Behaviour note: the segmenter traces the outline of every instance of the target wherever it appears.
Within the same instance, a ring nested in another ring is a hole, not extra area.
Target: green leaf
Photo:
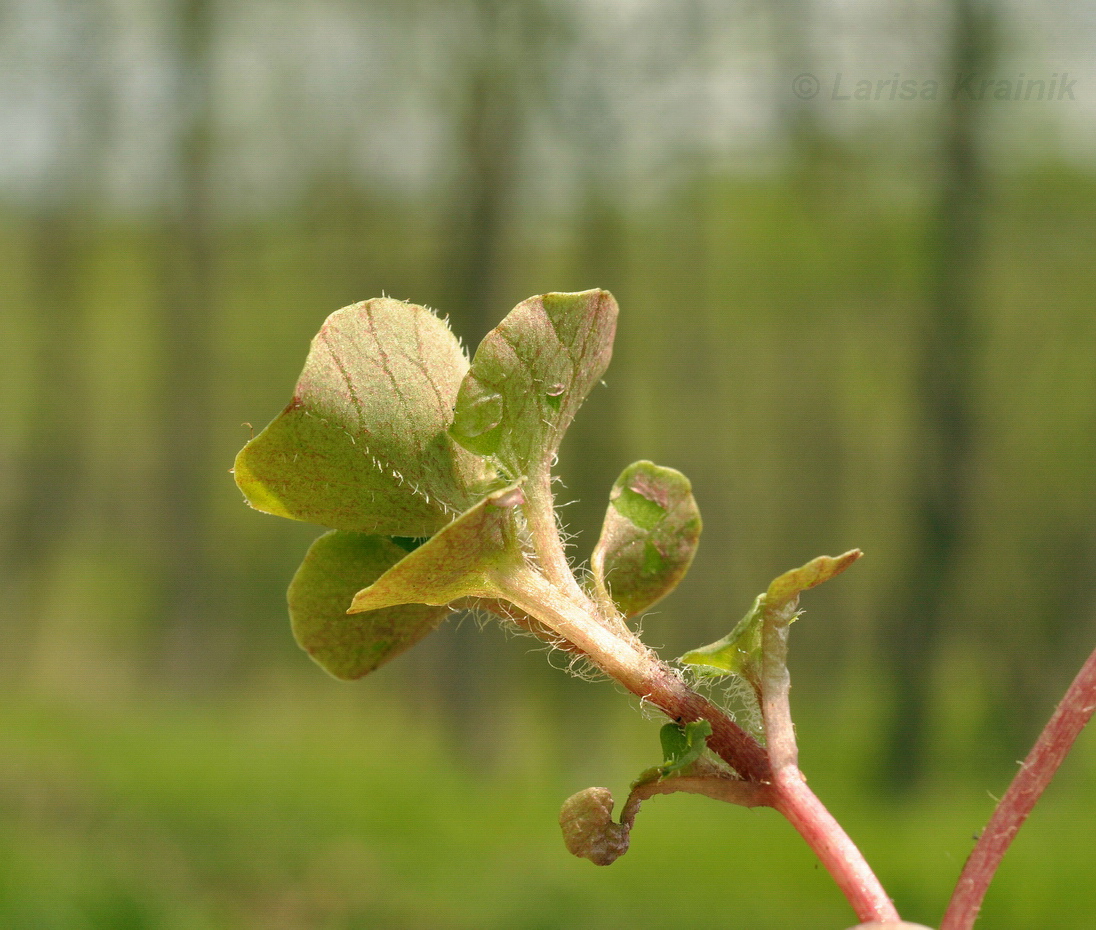
[[[524,556],[516,535],[514,511],[523,500],[519,487],[513,486],[484,499],[404,558],[370,585],[356,594],[349,610],[350,615],[410,603],[441,606],[466,597],[498,597],[500,593],[495,583],[496,578],[525,568]]]
[[[702,527],[702,521],[687,478],[674,469],[660,467],[648,461],[640,461],[628,466],[614,484],[600,538],[592,554],[590,565],[595,585],[607,592],[621,612],[630,617],[639,614],[670,593],[686,574],[695,554]]]
[[[511,479],[547,470],[566,430],[589,391],[597,384],[610,362],[618,309],[613,296],[602,289],[577,293],[553,293],[527,299],[512,310],[502,322],[483,339],[458,393],[451,435],[469,451],[494,457]]]
[[[449,613],[448,608],[408,603],[347,617],[347,611],[357,590],[378,578],[408,555],[406,548],[386,538],[333,530],[318,538],[311,546],[289,588],[288,599],[293,632],[298,643],[319,664],[335,677],[347,680],[360,678],[409,648],[437,627]]]
[[[821,556],[796,569],[786,572],[771,582],[766,595],[767,603],[772,609],[776,609],[798,597],[800,593],[816,586],[838,575],[850,566],[862,556],[862,550],[853,549],[837,557]]]
[[[682,756],[688,749],[688,740],[685,727],[671,721],[660,728],[660,741],[663,754],[663,760],[665,764],[669,764]]]
[[[286,409],[238,454],[234,469],[236,481],[250,504],[260,511],[348,531],[411,537],[432,535],[479,497],[487,477],[485,462],[453,443],[447,433],[457,392],[469,366],[463,351],[446,324],[423,307],[383,298],[352,305],[332,314],[315,337],[293,399]]]
[[[706,720],[692,721],[684,726],[674,723],[668,723],[661,728],[660,737],[663,750],[664,761],[661,770],[662,778],[683,771],[699,759],[706,747],[706,738],[712,734],[712,724]]]
[[[660,739],[663,756],[663,763],[646,769],[634,780],[631,786],[633,790],[673,775],[686,774],[685,770],[689,768],[700,759],[706,747],[706,738],[712,734],[712,727],[708,720],[699,720],[683,725],[671,722],[660,728]]]
[[[761,673],[762,626],[765,616],[764,607],[766,595],[759,595],[750,609],[729,634],[716,642],[689,652],[682,656],[679,661],[686,664],[696,666],[699,673],[710,675],[736,674],[758,687]]]

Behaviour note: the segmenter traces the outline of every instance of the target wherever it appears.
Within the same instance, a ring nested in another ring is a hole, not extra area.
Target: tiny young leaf
[[[614,484],[600,538],[592,553],[590,564],[595,586],[607,592],[620,611],[629,617],[639,614],[670,593],[685,575],[694,557],[703,525],[687,478],[676,470],[658,466],[648,461],[639,461],[627,467]]]
[[[859,550],[851,550],[838,557],[821,556],[798,568],[782,574],[771,583],[766,593],[758,596],[750,610],[728,635],[713,643],[685,654],[679,661],[697,667],[698,673],[710,675],[737,674],[759,688],[761,670],[762,626],[767,619],[774,618],[786,624],[794,619],[799,594],[839,574],[856,561],[863,553]]]
[[[796,569],[786,572],[771,582],[766,594],[766,601],[770,608],[775,609],[798,597],[800,593],[816,586],[838,575],[850,566],[862,556],[862,550],[853,549],[837,557],[821,556]]]
[[[682,726],[676,723],[668,723],[661,728],[660,737],[663,750],[664,760],[661,770],[662,777],[682,772],[699,759],[706,747],[705,739],[713,733],[711,723],[706,720],[697,720]]]
[[[665,724],[660,730],[660,741],[662,749],[663,761],[660,765],[647,768],[634,780],[631,786],[633,790],[671,776],[683,774],[700,759],[706,746],[706,738],[712,734],[712,727],[708,720],[698,720],[683,725],[673,722]]]
[[[759,595],[749,611],[736,625],[728,635],[713,643],[688,652],[679,659],[682,663],[695,666],[698,673],[705,675],[718,675],[735,674],[745,679],[757,688],[760,682],[761,668],[762,626],[765,616],[764,609],[765,595]]]
[[[407,549],[386,538],[335,530],[319,537],[309,549],[289,588],[288,599],[292,628],[297,642],[314,660],[335,677],[346,680],[360,678],[409,648],[437,627],[448,615],[448,607],[409,604],[384,608],[350,617],[346,614],[356,592],[365,584],[371,583],[408,555]]]
[[[349,613],[353,614],[405,604],[426,604],[442,606],[465,597],[497,597],[499,593],[493,579],[526,567],[514,525],[514,511],[522,499],[519,488],[510,487],[486,498],[451,523],[354,596]]]
[[[384,298],[357,303],[331,314],[314,340],[292,401],[272,423],[244,447],[235,460],[235,479],[251,506],[268,513],[348,531],[410,537],[431,535],[475,501],[487,478],[483,461],[455,444],[448,435],[454,401],[469,364],[457,340],[445,323],[423,307]]]
[[[612,295],[600,289],[576,293],[552,293],[528,299],[518,305],[482,340],[458,393],[450,435],[468,450],[483,455],[493,455],[511,480],[545,471],[558,448],[563,435],[589,391],[596,385],[610,362],[618,309]]]

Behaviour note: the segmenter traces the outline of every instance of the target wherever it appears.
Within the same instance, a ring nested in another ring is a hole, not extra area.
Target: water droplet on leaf
[[[489,393],[481,396],[466,405],[458,408],[453,427],[466,437],[476,437],[484,434],[498,426],[502,419],[504,409],[502,396],[496,393]]]
[[[549,406],[558,411],[561,405],[562,397],[566,386],[561,383],[555,383],[546,388],[546,399]]]
[[[500,508],[511,508],[524,503],[525,497],[520,488],[515,487],[500,493],[489,498],[491,504]]]

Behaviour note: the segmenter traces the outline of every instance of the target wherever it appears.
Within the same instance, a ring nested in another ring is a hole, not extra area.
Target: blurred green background
[[[777,816],[675,795],[646,805],[627,857],[604,871],[565,854],[555,820],[562,799],[593,783],[618,791],[658,757],[657,726],[611,685],[567,679],[529,641],[455,622],[369,679],[352,685],[331,681],[292,644],[283,592],[315,529],[248,511],[228,474],[234,452],[288,402],[310,338],[331,310],[382,293],[442,309],[470,347],[517,301],[542,291],[608,287],[623,306],[614,364],[573,428],[561,462],[576,560],[585,559],[616,473],[643,456],[690,475],[707,524],[692,576],[643,625],[667,658],[720,636],[775,574],[820,554],[861,546],[869,556],[841,580],[809,595],[791,654],[803,765],[817,791],[859,841],[907,918],[935,924],[976,832],[1096,636],[1096,324],[1091,298],[1096,222],[1096,15],[1089,4],[896,3],[527,0],[1,0],[0,38],[0,927],[24,930],[351,930],[355,928],[845,928],[854,920],[830,880]],[[1087,733],[1008,857],[979,927],[1096,927],[1096,744]]]

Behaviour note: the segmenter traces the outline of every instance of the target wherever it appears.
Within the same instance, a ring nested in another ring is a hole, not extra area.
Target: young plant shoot
[[[640,640],[629,622],[672,591],[688,571],[701,534],[701,518],[686,476],[644,460],[626,467],[610,491],[605,521],[584,577],[576,575],[566,555],[552,495],[552,470],[562,438],[583,401],[600,380],[610,361],[619,308],[608,291],[538,295],[519,304],[483,340],[470,363],[446,322],[424,307],[382,297],[332,313],[314,339],[291,402],[237,457],[233,474],[248,503],[257,510],[329,528],[311,546],[288,589],[289,612],[296,641],[327,671],[340,679],[359,679],[416,644],[455,610],[480,609],[582,659],[670,718],[661,731],[662,763],[639,774],[616,822],[609,790],[589,788],[565,801],[559,820],[570,852],[606,866],[625,852],[640,803],[654,795],[684,791],[747,807],[772,806],[799,831],[834,878],[860,920],[873,927],[907,926],[854,844],[810,789],[801,774],[789,705],[788,636],[803,592],[841,573],[861,557],[859,550],[816,559],[775,579],[724,638],[667,663]],[[727,710],[688,686],[691,678],[729,677],[756,701],[760,724],[742,727]],[[964,909],[949,930],[965,930],[972,922],[993,869],[964,886]],[[1090,704],[1094,668],[1077,699]],[[1070,743],[1085,721],[1073,714]]]

